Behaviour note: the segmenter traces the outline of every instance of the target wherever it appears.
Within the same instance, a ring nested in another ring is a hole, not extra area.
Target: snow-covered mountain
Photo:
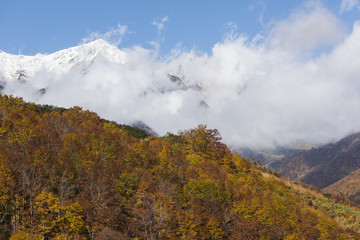
[[[42,104],[50,104],[65,107],[80,106],[96,112],[105,118],[128,124],[150,121],[158,122],[157,119],[170,113],[170,117],[175,119],[178,111],[183,105],[183,98],[187,97],[190,104],[194,104],[196,108],[206,109],[208,105],[205,100],[205,95],[200,85],[194,82],[186,82],[181,73],[181,68],[176,64],[172,65],[165,62],[155,60],[156,56],[154,51],[141,48],[136,46],[130,49],[121,49],[100,39],[89,43],[66,49],[50,54],[37,54],[33,56],[13,55],[0,51],[0,91],[6,94],[22,97],[26,100]],[[160,111],[154,115],[152,110],[161,106]],[[191,95],[190,99],[187,95]]]
[[[48,71],[60,75],[68,73],[71,69],[80,64],[84,67],[88,67],[93,62],[96,57],[101,56],[108,60],[109,62],[118,63],[126,63],[126,54],[114,46],[101,39],[82,45],[59,51],[48,55],[42,54],[38,54],[34,56],[14,55],[0,51],[0,71],[2,74],[2,82],[17,80],[25,81],[32,77],[39,71]]]
[[[77,74],[84,76],[90,71],[93,65],[105,64],[112,66],[111,72],[114,68],[120,69],[126,65],[126,71],[133,70],[142,66],[137,61],[139,57],[142,58],[141,54],[144,54],[143,58],[148,58],[149,53],[144,49],[136,51],[132,51],[130,56],[125,52],[101,39],[89,43],[66,49],[50,54],[37,54],[34,56],[14,55],[6,53],[0,50],[0,84],[1,88],[5,88],[7,84],[14,82],[21,83],[25,83],[34,88],[38,87],[41,92],[45,93],[44,89],[50,87],[55,80],[60,80],[70,74],[72,75]],[[181,77],[163,71],[160,75],[168,80],[167,86],[162,86],[158,84],[144,90],[146,95],[148,91],[156,91],[165,92],[179,89],[182,90],[192,89],[196,91],[202,90],[198,84],[186,85]],[[18,91],[13,87],[8,89],[8,93],[16,93]],[[118,78],[118,81],[121,81],[121,76],[115,74],[112,78]],[[155,73],[156,69],[153,69],[151,75],[159,74],[159,72]],[[144,76],[144,78],[153,78],[153,76]],[[47,81],[40,81],[45,78],[50,79]],[[83,84],[87,84],[86,78]],[[138,63],[138,67],[133,65]],[[103,75],[108,74],[104,71]],[[143,66],[149,68],[150,66]]]

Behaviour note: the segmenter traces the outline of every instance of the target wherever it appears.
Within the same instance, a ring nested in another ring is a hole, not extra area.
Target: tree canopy
[[[200,239],[359,239],[359,221],[360,213],[358,208],[326,197],[318,192],[276,176],[269,171],[232,152],[221,141],[221,137],[217,129],[208,129],[205,124],[176,134],[168,134],[163,137],[143,136],[137,139],[126,129],[115,123],[103,120],[95,113],[75,107],[66,110],[53,107],[41,107],[18,98],[0,95],[0,239]]]

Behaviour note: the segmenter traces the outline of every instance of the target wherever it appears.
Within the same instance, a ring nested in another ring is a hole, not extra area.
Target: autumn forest
[[[208,129],[205,124],[175,134],[169,133],[161,137],[150,136],[141,130],[102,119],[95,113],[76,107],[68,109],[28,103],[20,99],[0,94],[0,239],[18,240],[23,239],[99,239],[253,239],[360,239],[360,207],[339,196],[332,196],[307,185],[293,182],[233,152],[222,142],[220,133],[215,129]]]

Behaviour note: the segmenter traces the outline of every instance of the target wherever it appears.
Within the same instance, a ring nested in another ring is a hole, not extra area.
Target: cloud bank
[[[221,132],[224,142],[236,146],[259,147],[294,144],[302,141],[317,144],[335,140],[355,131],[360,131],[360,23],[355,23],[351,34],[345,35],[339,19],[321,5],[301,7],[287,18],[276,23],[267,35],[251,39],[242,35],[232,35],[214,45],[211,55],[194,50],[174,49],[169,55],[160,59],[155,49],[145,49],[139,46],[120,50],[125,54],[125,60],[120,63],[113,63],[101,55],[95,58],[91,64],[84,66],[80,64],[64,75],[60,77],[39,71],[25,84],[15,83],[7,87],[7,91],[36,102],[69,107],[78,105],[96,112],[105,118],[126,123],[141,121],[147,124],[161,135],[166,133],[194,127],[201,123],[207,124],[209,128],[216,128]],[[47,86],[47,93],[42,96],[32,94],[35,90]]]

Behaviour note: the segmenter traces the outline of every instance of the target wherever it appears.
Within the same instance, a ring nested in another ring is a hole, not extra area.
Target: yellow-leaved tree
[[[200,124],[197,128],[188,130],[181,132],[181,135],[185,143],[185,152],[188,156],[189,162],[197,164],[203,161],[211,161],[211,160],[219,162],[230,152],[226,145],[221,142],[221,138],[220,134],[217,129],[207,129],[207,126]]]

